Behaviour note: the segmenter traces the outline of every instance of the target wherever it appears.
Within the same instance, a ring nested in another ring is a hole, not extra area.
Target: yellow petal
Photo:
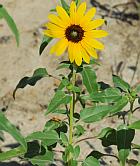
[[[89,21],[94,17],[96,12],[96,8],[94,7],[92,8],[85,14],[84,19],[87,19],[85,20]]]
[[[44,30],[43,34],[50,37],[56,38],[60,38],[64,37],[64,33],[65,32],[56,30],[52,30],[48,29],[50,30]]]
[[[57,16],[53,14],[49,14],[48,17],[50,21],[58,26],[65,28],[66,28],[65,23]]]
[[[90,60],[90,57],[84,48],[81,46],[81,50],[83,59],[85,62],[89,64]]]
[[[46,27],[51,30],[64,31],[65,29],[59,26],[57,26],[57,25],[50,22],[49,22],[45,24]]]
[[[57,6],[56,9],[59,16],[65,23],[65,24],[69,25],[70,23],[70,18],[67,13],[61,6]]]
[[[99,27],[104,24],[105,20],[103,19],[98,19],[96,20],[90,21],[85,27],[84,26],[85,30],[90,30],[95,29]]]
[[[43,33],[45,36],[53,37],[53,35],[52,35],[50,30],[44,30]]]
[[[69,42],[68,51],[69,59],[72,64],[74,60],[74,53],[73,55],[74,51],[73,53],[74,47],[74,43],[73,42]]]
[[[90,38],[88,37],[96,38],[100,38],[105,37],[109,34],[105,31],[103,30],[91,30],[93,31],[89,31],[84,33],[85,37]]]
[[[60,40],[53,46],[52,47],[50,51],[51,54],[56,53],[54,54],[58,56],[62,55],[67,48],[68,46],[68,42],[66,38],[63,38]]]
[[[85,49],[88,54],[96,59],[98,58],[98,56],[94,48],[89,46],[88,44],[82,41],[81,44],[84,49]]]
[[[81,65],[82,61],[82,56],[81,49],[81,45],[79,43],[75,43],[74,46],[74,56],[75,62],[79,67]]]
[[[89,45],[91,47],[102,50],[104,49],[104,45],[100,42],[95,39],[89,38],[84,38],[83,41]]]
[[[81,24],[79,23],[82,22],[84,14],[86,10],[86,2],[85,2],[81,3],[81,4],[78,8],[77,10],[76,21],[77,24]]]
[[[96,8],[91,8],[85,15],[81,21],[80,24],[82,27],[86,27],[84,26],[88,24],[86,23],[89,23],[94,16],[96,12]]]
[[[77,14],[80,16],[83,16],[86,10],[86,2],[82,2],[84,3],[81,3],[77,10]]]
[[[72,1],[70,7],[70,16],[71,24],[75,24],[76,22],[76,5],[74,1]]]

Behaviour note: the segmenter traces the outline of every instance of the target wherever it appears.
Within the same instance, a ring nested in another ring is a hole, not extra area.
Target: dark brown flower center
[[[82,39],[84,36],[84,30],[78,25],[72,25],[68,27],[65,32],[65,35],[68,40],[69,41],[73,41],[71,42],[77,43],[82,40]]]

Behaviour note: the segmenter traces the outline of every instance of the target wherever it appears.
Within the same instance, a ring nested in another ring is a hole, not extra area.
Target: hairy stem
[[[75,92],[72,92],[72,98],[70,104],[69,120],[69,144],[72,145],[73,143],[73,119],[75,104]],[[76,77],[76,73],[74,69],[74,67],[72,73],[72,78],[71,82],[74,87],[75,85]],[[69,153],[68,160],[68,166],[71,166],[71,161],[70,163],[71,156]]]

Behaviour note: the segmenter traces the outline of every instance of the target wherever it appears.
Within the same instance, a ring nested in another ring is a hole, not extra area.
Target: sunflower
[[[50,50],[50,54],[54,54],[58,56],[61,55],[67,50],[68,52],[69,59],[72,64],[75,60],[75,63],[79,66],[80,66],[83,60],[87,63],[91,62],[90,61],[90,56],[96,58],[98,57],[95,49],[99,49],[100,50],[104,49],[104,45],[100,42],[95,39],[97,38],[101,38],[107,36],[107,32],[102,30],[97,30],[98,27],[104,24],[104,19],[102,19],[92,20],[96,12],[96,8],[92,8],[88,11],[86,13],[86,2],[81,3],[79,7],[77,9],[76,4],[73,0],[70,5],[69,14],[67,13],[63,7],[59,6],[55,7],[58,15],[53,14],[49,14],[48,18],[49,22],[44,25],[48,28],[44,31],[44,35],[54,38],[56,38],[58,41],[52,46]]]

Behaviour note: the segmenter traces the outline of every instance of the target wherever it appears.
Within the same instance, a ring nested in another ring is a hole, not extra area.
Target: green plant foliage
[[[93,150],[88,156],[88,157],[91,156],[97,159],[97,160],[104,156],[104,154],[98,151]]]
[[[69,61],[64,61],[62,62],[61,62],[57,68],[57,70],[64,69],[68,69],[72,66],[71,65]]]
[[[112,106],[105,105],[103,106],[102,104],[101,106],[97,106],[83,109],[80,113],[80,116],[81,120],[85,122],[86,123],[91,123],[96,122],[102,119],[106,116],[107,116],[110,111],[111,111],[112,107]]]
[[[105,103],[110,103],[115,102],[122,98],[122,94],[120,93],[119,89],[115,88],[108,88],[103,91],[99,93],[94,93],[90,95],[90,97],[93,101]]]
[[[135,90],[138,95],[140,92],[140,85],[139,84],[137,85]]]
[[[128,98],[125,96],[124,96],[113,105],[111,110],[110,113],[111,114],[117,113],[121,111],[128,103]]]
[[[98,121],[102,119],[109,114],[113,114],[119,112],[127,105],[128,101],[126,97],[124,96],[125,97],[121,97],[123,98],[117,101],[119,102],[117,102],[113,105],[98,105],[96,106],[83,109],[80,113],[81,120],[82,120],[86,123],[90,123]]]
[[[120,88],[122,90],[127,92],[130,91],[130,85],[119,77],[115,75],[113,75],[113,80],[115,87]]]
[[[117,138],[116,140],[117,131],[116,130],[112,128],[113,129],[109,128],[105,128],[104,130],[103,128],[102,135],[99,136],[99,138],[102,142],[102,144],[105,148],[106,147],[113,145],[117,145]]]
[[[13,19],[9,14],[5,8],[4,9],[3,5],[0,5],[0,19],[3,19],[1,18],[5,19],[5,20],[13,33],[14,34],[16,39],[17,45],[19,45],[19,33],[16,25]]]
[[[4,141],[4,134],[1,130],[0,133],[0,141]]]
[[[69,14],[69,8],[70,8],[68,4],[67,4],[65,0],[60,0],[61,2],[62,7],[66,10],[65,11]]]
[[[115,129],[108,127],[105,128],[104,127],[98,135],[98,136],[96,137],[100,139],[103,138],[107,135],[109,135],[107,134],[113,130]]]
[[[83,84],[84,84],[86,88],[89,93],[89,94],[94,93],[96,93],[98,90],[98,85],[96,81],[96,76],[95,72],[91,67],[87,66],[88,67],[83,67],[83,69],[81,73],[82,75],[83,80]]]
[[[24,138],[16,128],[16,127],[12,125],[9,121],[4,115],[4,114],[0,112],[0,130],[7,132],[20,144],[21,144],[21,147],[13,149],[13,150],[3,153],[0,153],[0,161],[3,161],[9,159],[13,157],[20,156],[20,155],[25,153],[27,149],[27,145],[25,140]]]
[[[45,132],[57,129],[60,125],[60,122],[55,121],[51,120],[50,120],[46,122],[44,129]]]
[[[122,126],[121,125],[117,131],[117,146],[119,154],[119,156],[118,154],[120,160],[122,164],[122,166],[125,166],[126,160],[130,152],[131,148],[131,143],[133,140],[135,134],[135,130],[131,129],[128,129],[127,126],[123,125]]]
[[[87,158],[86,159],[82,164],[82,166],[94,166],[92,165],[96,166],[100,166],[100,165],[99,161],[95,158],[91,156]]]
[[[26,139],[27,141],[36,140],[40,140],[46,143],[44,144],[48,146],[55,144],[53,143],[56,143],[59,139],[59,137],[56,131],[54,130],[50,130],[52,131],[39,132],[35,132],[29,135]]]
[[[73,157],[75,160],[79,157],[80,153],[80,146],[78,145],[74,148],[74,152]]]
[[[81,66],[77,66],[74,61],[72,64],[70,61],[62,61],[57,68],[57,72],[61,72],[56,76],[59,81],[59,86],[55,89],[54,94],[49,103],[45,104],[46,111],[45,114],[47,119],[42,131],[34,131],[24,138],[19,132],[6,118],[4,114],[0,113],[0,138],[3,142],[3,132],[5,131],[12,135],[20,145],[18,147],[8,151],[0,153],[0,161],[9,160],[14,157],[19,156],[37,166],[44,166],[54,164],[60,165],[56,161],[59,160],[65,165],[70,166],[99,166],[104,156],[107,157],[114,157],[119,162],[120,166],[126,166],[126,163],[135,165],[139,165],[137,160],[129,159],[129,154],[134,151],[132,149],[140,150],[140,144],[132,142],[136,138],[135,131],[140,129],[140,120],[133,121],[133,115],[139,108],[138,104],[140,104],[140,86],[138,85],[132,87],[119,76],[113,75],[113,81],[114,85],[112,86],[101,81],[97,82],[98,79],[96,74],[96,70],[94,70],[93,65],[100,65],[93,58],[89,64],[82,62]],[[27,85],[34,86],[41,78],[48,77],[57,78],[49,74],[45,68],[40,68],[35,70],[31,77],[26,76],[20,80],[13,93],[14,98],[17,90],[25,88]],[[109,153],[105,154],[97,147],[88,152],[87,156],[83,156],[83,149],[82,147],[84,142],[88,143],[87,140],[90,140],[94,143],[97,138],[102,147],[106,149],[115,147],[116,151],[115,154],[111,149]],[[39,50],[39,54],[41,55],[45,49],[52,40],[52,37],[44,37]],[[106,118],[111,119],[115,119],[115,127],[108,126],[104,127],[102,120]],[[66,0],[60,0],[61,4],[65,11],[69,14],[69,4],[67,4]],[[96,123],[100,123],[102,127],[101,131],[95,135],[95,131],[93,125]],[[3,11],[3,6],[0,6],[0,18],[4,18],[1,14],[1,7]],[[79,6],[80,0],[75,0],[77,6]],[[55,153],[60,153],[63,158],[56,158],[61,156]],[[62,74],[60,69],[64,69],[64,74]],[[52,12],[56,12],[56,8],[50,11]],[[87,123],[92,123],[92,129],[90,124]]]
[[[46,69],[44,68],[41,68],[37,69],[34,71],[33,76],[29,77],[27,77],[27,76],[21,79],[17,85],[13,93],[13,97],[15,98],[16,91],[20,88],[22,88],[22,89],[26,87],[27,85],[34,86],[37,82],[38,81],[43,78],[49,76],[49,75]]]
[[[140,120],[139,120],[137,121],[136,121],[130,125],[128,127],[132,129],[140,129]]]
[[[40,56],[42,54],[44,50],[47,46],[52,40],[54,38],[50,37],[44,36],[42,42],[40,46],[39,52]]]
[[[24,138],[16,128],[16,127],[12,125],[9,121],[4,115],[4,114],[0,112],[0,130],[2,130],[9,133],[10,134],[11,134],[16,141],[21,144],[25,151],[26,151],[27,147],[27,146],[26,142]]]
[[[47,115],[52,112],[54,113],[55,111],[58,107],[59,106],[63,104],[68,104],[71,100],[71,96],[70,96],[66,94],[64,94],[66,93],[60,90],[58,90],[55,94],[55,95],[48,106],[48,108],[46,114]]]
[[[1,162],[7,160],[9,160],[15,157],[22,156],[26,153],[25,148],[23,146],[19,146],[19,147],[13,149],[6,152],[4,152],[0,153],[0,160]]]
[[[76,5],[78,5],[81,1],[82,0],[75,0]]]
[[[75,134],[74,132],[75,136],[79,137],[85,133],[85,130],[83,126],[81,125],[76,125],[75,128]]]
[[[61,132],[60,133],[60,138],[64,146],[68,146],[68,139],[65,133]]]
[[[27,159],[34,165],[43,166],[47,166],[45,165],[53,162],[53,160],[54,156],[52,152],[48,151],[48,152],[45,153],[47,154],[37,156],[30,159]]]

